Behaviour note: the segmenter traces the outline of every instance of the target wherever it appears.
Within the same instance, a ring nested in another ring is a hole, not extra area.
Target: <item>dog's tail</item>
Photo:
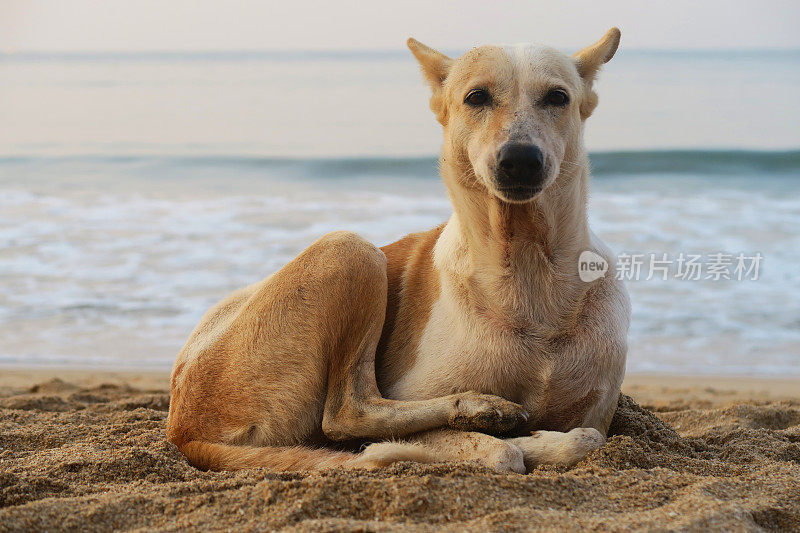
[[[178,447],[190,463],[199,469],[216,471],[235,470],[259,467],[266,467],[276,471],[322,470],[337,467],[374,469],[399,461],[410,461],[424,463],[434,462],[435,458],[429,450],[418,444],[395,442],[382,442],[369,445],[364,451],[359,454],[322,448],[313,448],[301,446],[283,447],[263,447],[241,446],[199,441],[190,441]]]

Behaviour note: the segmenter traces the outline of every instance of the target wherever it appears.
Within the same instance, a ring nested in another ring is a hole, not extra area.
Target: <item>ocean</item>
[[[0,54],[0,364],[167,368],[204,311],[228,292],[267,276],[328,230],[350,229],[380,245],[446,220],[451,210],[435,168],[441,132],[427,106],[427,91],[407,52],[288,52],[100,54]],[[800,375],[800,103],[800,52],[630,52],[623,50],[600,75],[600,106],[585,128],[593,169],[589,210],[593,230],[631,265],[641,262],[641,276],[629,270],[609,274],[624,276],[633,304],[628,372],[689,374]],[[700,257],[701,279],[681,275],[683,258]],[[735,269],[738,257],[760,258],[743,279]]]

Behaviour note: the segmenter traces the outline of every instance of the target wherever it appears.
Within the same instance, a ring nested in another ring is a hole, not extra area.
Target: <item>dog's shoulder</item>
[[[382,337],[377,350],[378,369],[378,381],[383,383],[392,382],[399,378],[413,363],[420,336],[430,316],[430,310],[440,293],[440,284],[439,277],[433,262],[434,247],[444,228],[443,224],[431,230],[410,234],[395,242],[381,248],[387,258],[387,278],[388,284],[387,305]]]
[[[427,267],[432,268],[432,258],[435,245],[444,228],[445,222],[432,229],[421,232],[412,233],[396,241],[381,248],[387,258],[387,272],[390,287],[394,285],[402,285],[402,280],[405,273],[420,268],[427,271]]]

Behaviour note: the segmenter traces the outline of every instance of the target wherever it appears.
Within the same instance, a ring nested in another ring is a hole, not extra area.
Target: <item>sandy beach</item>
[[[200,472],[189,465],[163,437],[168,405],[168,373],[5,369],[0,374],[0,531],[49,530],[174,530],[195,527],[244,530],[392,531],[397,530],[532,530],[577,529],[796,530],[800,523],[800,380],[786,379],[711,378],[668,376],[632,376],[627,379],[612,429],[607,445],[573,468],[542,467],[528,475],[498,474],[472,464],[417,465],[404,463],[371,472],[335,470],[321,473],[274,473],[261,469],[231,473]]]

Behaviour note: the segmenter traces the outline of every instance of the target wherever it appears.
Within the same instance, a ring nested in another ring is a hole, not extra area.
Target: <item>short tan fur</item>
[[[524,472],[539,464],[574,464],[604,443],[624,374],[630,306],[624,287],[611,274],[588,283],[578,276],[578,256],[587,249],[605,258],[614,272],[613,256],[588,227],[586,208],[590,165],[583,141],[583,125],[598,103],[592,85],[600,67],[615,55],[621,35],[614,27],[601,40],[570,57],[550,47],[526,45],[481,46],[454,60],[410,38],[408,43],[432,91],[430,106],[445,132],[440,171],[455,212],[443,226],[408,236],[380,249],[352,233],[336,232],[323,236],[282,269],[258,283],[235,292],[206,313],[175,361],[167,436],[199,469],[226,470],[264,466],[277,470],[315,470],[334,467],[373,468],[404,460],[421,461],[475,460],[495,469]]]

